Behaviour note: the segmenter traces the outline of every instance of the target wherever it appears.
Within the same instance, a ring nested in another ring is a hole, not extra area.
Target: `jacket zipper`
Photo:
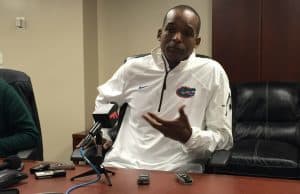
[[[160,112],[163,99],[164,92],[166,89],[166,82],[168,74],[170,71],[168,71],[167,67],[167,63],[165,58],[163,55],[162,58],[164,63],[165,69],[165,73],[164,77],[163,86],[161,92],[160,100],[158,110],[158,112]]]

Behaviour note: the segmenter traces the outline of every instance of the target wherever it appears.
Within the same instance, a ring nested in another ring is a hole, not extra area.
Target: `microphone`
[[[95,122],[89,131],[88,135],[81,141],[77,147],[84,147],[89,145],[92,141],[95,136],[101,132],[99,131],[103,128],[110,128],[114,127],[118,120],[119,115],[118,114],[118,106],[115,104],[103,104],[98,110],[94,111],[93,116]]]
[[[9,169],[16,169],[20,168],[22,163],[21,159],[17,156],[15,155],[11,155],[13,156],[9,156],[5,159],[4,159],[2,164],[0,164],[0,170]]]

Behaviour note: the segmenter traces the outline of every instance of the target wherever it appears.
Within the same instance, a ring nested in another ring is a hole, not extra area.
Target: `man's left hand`
[[[180,143],[185,143],[190,137],[192,133],[192,130],[187,116],[184,111],[184,105],[179,108],[179,117],[174,120],[166,120],[159,117],[153,113],[147,112],[149,113],[144,114],[143,117],[150,125],[158,130],[165,136],[170,138],[182,142]]]

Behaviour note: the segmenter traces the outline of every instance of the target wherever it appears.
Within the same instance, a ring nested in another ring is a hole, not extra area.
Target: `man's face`
[[[170,10],[167,15],[165,23],[162,29],[159,29],[157,36],[160,42],[160,46],[169,63],[177,65],[181,61],[187,59],[193,51],[194,48],[199,44],[201,39],[197,37],[197,18],[194,13],[188,10]]]

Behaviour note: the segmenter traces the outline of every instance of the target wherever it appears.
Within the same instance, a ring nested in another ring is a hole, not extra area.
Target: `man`
[[[0,157],[5,157],[9,155],[13,155],[22,150],[33,148],[36,146],[39,137],[39,133],[35,125],[31,115],[29,111],[21,98],[14,89],[7,83],[4,80],[0,79]]]
[[[169,10],[164,19],[162,28],[158,30],[157,38],[160,42],[160,48],[155,48],[149,56],[127,60],[113,76],[110,80],[98,88],[99,94],[96,100],[96,110],[104,103],[115,102],[119,104],[128,103],[128,107],[118,135],[111,149],[106,155],[104,165],[109,166],[158,170],[174,170],[184,167],[196,159],[207,158],[209,153],[217,149],[229,149],[232,145],[230,91],[227,75],[219,64],[211,59],[195,57],[194,49],[200,44],[199,32],[201,23],[199,15],[192,7],[180,5]]]

